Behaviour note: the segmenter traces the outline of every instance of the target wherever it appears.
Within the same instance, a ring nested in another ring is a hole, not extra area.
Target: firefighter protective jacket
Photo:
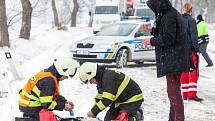
[[[141,90],[137,83],[134,81],[129,77],[122,73],[118,71],[111,70],[107,70],[103,69],[104,70],[98,70],[97,74],[96,79],[98,83],[97,85],[98,93],[95,98],[96,98],[96,103],[92,109],[91,110],[95,116],[104,109],[110,105],[113,106],[113,104],[115,108],[117,108],[124,104],[134,103],[139,101],[143,101],[143,95]]]
[[[50,110],[63,110],[66,100],[63,96],[59,95],[59,87],[58,80],[56,74],[52,69],[53,67],[51,68],[50,66],[51,71],[49,70],[46,71],[48,72],[40,72],[35,75],[31,78],[30,78],[25,86],[20,92],[19,103],[20,111],[25,112],[38,112],[43,108]]]

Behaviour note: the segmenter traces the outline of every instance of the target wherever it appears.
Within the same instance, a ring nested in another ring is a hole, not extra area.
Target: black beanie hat
[[[201,14],[200,13],[197,17],[198,22],[199,21],[203,21],[204,20]]]

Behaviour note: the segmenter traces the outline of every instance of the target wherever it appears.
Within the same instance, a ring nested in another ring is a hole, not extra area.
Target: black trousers
[[[22,121],[39,121],[39,113],[41,110],[41,108],[35,108],[27,107],[19,106],[20,111],[23,112],[23,116],[24,120]]]
[[[39,121],[39,120],[29,117],[15,117],[15,121]]]
[[[26,120],[23,121],[39,121],[39,113],[24,113],[23,116]]]

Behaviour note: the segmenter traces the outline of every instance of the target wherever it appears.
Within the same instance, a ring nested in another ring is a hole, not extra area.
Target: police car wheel
[[[127,65],[128,57],[128,53],[127,49],[120,49],[117,54],[116,61],[116,67],[118,68],[122,68],[126,66]]]

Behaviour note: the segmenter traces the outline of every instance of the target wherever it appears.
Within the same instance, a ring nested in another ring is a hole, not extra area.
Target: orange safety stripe
[[[51,77],[54,81],[56,86],[56,90],[54,95],[53,96],[53,100],[56,100],[56,98],[59,94],[59,84],[56,77],[50,72],[40,72],[35,75],[33,76],[35,77],[30,78],[27,83],[23,89],[23,90],[27,90],[26,91],[30,96],[31,94],[31,92],[34,87],[37,83],[37,82],[46,77]],[[23,100],[30,101],[31,99],[27,97],[22,95],[22,93],[20,93],[20,98]],[[29,105],[23,104],[23,103],[19,101],[19,104],[22,106],[27,106]]]
[[[27,101],[30,101],[30,99],[26,97],[21,94],[20,93],[20,98],[21,98]],[[19,101],[19,105],[20,105],[25,107],[29,105],[23,103]]]

